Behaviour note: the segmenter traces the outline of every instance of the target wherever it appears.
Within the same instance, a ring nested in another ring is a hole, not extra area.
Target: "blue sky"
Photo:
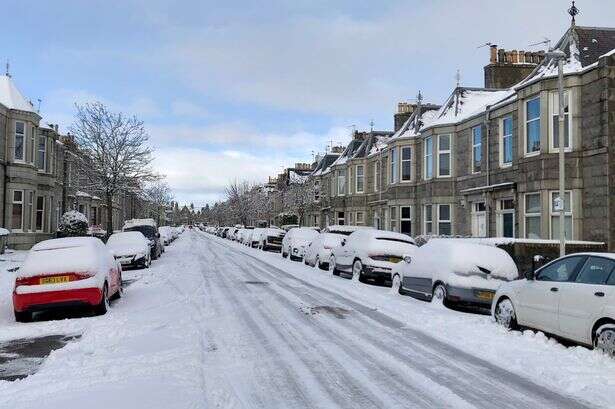
[[[135,114],[145,121],[156,149],[155,167],[166,175],[179,201],[201,205],[222,197],[225,185],[234,178],[262,181],[286,165],[311,159],[313,152],[323,151],[328,141],[343,142],[349,139],[350,125],[365,129],[373,118],[378,129],[390,129],[397,101],[412,100],[420,89],[429,102],[442,103],[455,84],[455,71],[460,69],[463,85],[482,86],[484,65],[488,62],[488,48],[476,48],[489,41],[508,49],[539,49],[527,46],[546,37],[556,41],[569,25],[568,0],[515,1],[327,1],[323,0],[261,1],[49,1],[43,2],[4,0],[2,6],[4,17],[0,30],[3,39],[0,60],[10,59],[11,72],[20,90],[33,101],[41,99],[41,113],[48,122],[57,123],[65,130],[72,120],[75,102],[103,101],[115,109]],[[606,1],[579,1],[578,25],[615,26],[615,7],[606,7]]]

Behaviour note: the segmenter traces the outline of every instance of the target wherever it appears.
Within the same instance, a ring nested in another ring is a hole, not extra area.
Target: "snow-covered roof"
[[[363,142],[362,139],[353,138],[342,153],[331,166],[341,165],[346,163],[350,159],[352,158],[356,150],[360,147]]]
[[[313,176],[317,176],[325,174],[329,171],[332,164],[339,158],[340,154],[336,153],[326,153],[321,159],[318,163],[312,175]]]
[[[439,111],[439,107],[438,109],[420,110],[417,109],[406,121],[402,126],[390,139],[391,142],[400,139],[413,138],[420,135],[421,130],[426,126],[428,126],[436,117]]]
[[[430,122],[424,125],[424,129],[428,129],[435,126],[442,125],[453,125],[471,118],[484,112],[488,106],[493,105],[503,99],[510,97],[515,92],[512,90],[499,90],[480,88],[457,87],[450,96],[442,107],[438,111]]]
[[[10,76],[4,75],[0,75],[0,104],[1,104],[10,109],[18,110],[35,113],[34,107],[23,95],[18,89]]]

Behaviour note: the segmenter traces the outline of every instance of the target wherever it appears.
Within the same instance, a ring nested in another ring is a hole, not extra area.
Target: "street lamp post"
[[[563,67],[566,55],[563,51],[559,50],[553,50],[547,53],[547,57],[551,57],[558,62],[558,96],[559,104],[558,127],[559,186],[559,196],[556,200],[554,210],[559,211],[559,221],[560,257],[565,255],[565,177],[565,128],[564,107]],[[570,199],[572,207],[572,196]]]

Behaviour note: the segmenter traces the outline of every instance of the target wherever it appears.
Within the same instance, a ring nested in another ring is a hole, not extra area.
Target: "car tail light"
[[[29,277],[20,277],[16,279],[15,285],[18,286],[39,285],[41,279],[45,278],[58,277],[68,277],[69,282],[77,281],[89,278],[95,275],[89,272],[71,272],[69,273],[59,273],[47,275],[40,275]]]

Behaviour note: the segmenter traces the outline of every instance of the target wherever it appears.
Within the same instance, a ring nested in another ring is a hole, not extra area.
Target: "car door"
[[[590,256],[579,271],[573,282],[561,283],[560,288],[560,298],[558,315],[559,327],[562,336],[587,344],[591,344],[591,327],[613,293],[613,287],[606,284],[610,275],[615,269],[615,261],[606,257]]]
[[[339,247],[337,253],[340,256],[336,260],[336,264],[341,265],[342,268],[346,269],[350,268],[352,263],[351,258],[353,244],[356,239],[356,236],[351,235],[342,240],[344,244]]]
[[[555,261],[545,266],[538,271],[534,280],[527,280],[524,286],[521,287],[517,295],[518,303],[516,307],[519,324],[526,325],[548,332],[557,332],[559,328],[557,311],[559,306],[561,284],[566,282],[572,279],[586,258],[586,256],[569,256]]]

